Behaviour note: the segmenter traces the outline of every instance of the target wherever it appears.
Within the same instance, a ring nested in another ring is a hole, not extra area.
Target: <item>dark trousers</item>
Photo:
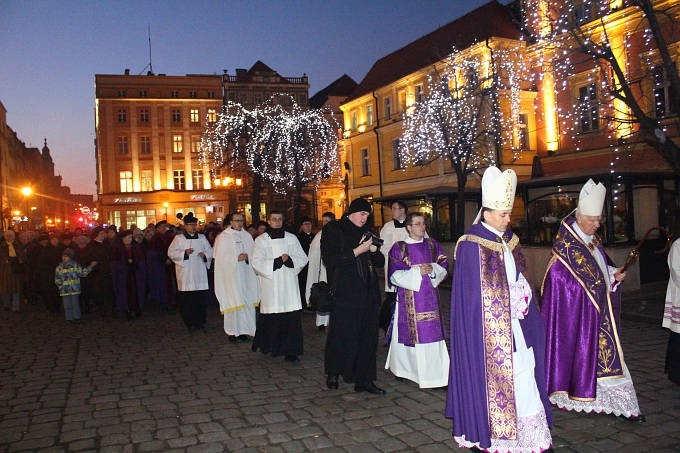
[[[665,371],[671,381],[679,385],[680,385],[680,334],[672,332],[670,334],[667,351],[665,366]]]
[[[181,317],[188,329],[196,328],[203,328],[206,322],[206,302],[209,290],[201,290],[197,291],[177,291],[177,300]]]

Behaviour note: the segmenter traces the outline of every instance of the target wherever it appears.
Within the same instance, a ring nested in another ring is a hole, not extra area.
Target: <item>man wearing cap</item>
[[[331,313],[325,351],[325,372],[327,376],[327,388],[338,389],[340,375],[346,383],[354,383],[355,392],[365,392],[382,395],[386,391],[375,385],[376,373],[376,357],[378,330],[378,307],[381,297],[379,284],[375,268],[384,265],[384,256],[374,244],[366,224],[371,212],[371,204],[361,197],[351,201],[348,212],[339,221],[328,223],[322,231],[321,244],[321,256],[327,270],[328,283],[335,291],[333,311]]]
[[[184,233],[175,236],[168,249],[168,257],[174,262],[178,287],[177,300],[181,317],[190,332],[196,329],[203,329],[206,322],[206,305],[209,287],[207,269],[211,265],[213,250],[205,235],[197,233],[197,227],[198,219],[190,212],[182,217],[185,229]]]
[[[283,355],[286,361],[297,362],[303,351],[301,312],[302,308],[297,275],[308,263],[308,259],[295,235],[286,231],[283,225],[284,217],[281,211],[271,211],[268,215],[268,225],[266,231],[255,239],[251,264],[259,279],[261,299],[256,331],[252,346],[253,351],[259,350],[274,357]]]
[[[220,310],[224,318],[224,329],[230,341],[235,342],[239,340],[244,341],[255,335],[256,327],[256,307],[259,303],[259,284],[250,262],[252,255],[254,243],[251,235],[244,228],[244,214],[235,211],[230,217],[230,226],[223,231],[216,237],[214,249],[215,269],[215,294],[220,306]]]
[[[546,363],[548,392],[552,403],[563,409],[587,412],[602,412],[628,418],[637,421],[643,421],[630,374],[625,363],[619,338],[620,286],[627,274],[616,267],[606,253],[596,232],[599,227],[606,191],[604,185],[590,180],[581,189],[575,218],[568,216],[561,224],[555,241],[542,288],[541,314],[545,322],[547,337]]]
[[[453,419],[453,436],[461,447],[482,449],[486,451],[540,452],[550,448],[552,442],[549,427],[552,423],[552,415],[545,387],[544,359],[545,330],[533,296],[533,287],[526,277],[526,264],[517,237],[509,227],[517,179],[513,170],[501,171],[493,166],[486,169],[482,181],[482,208],[470,229],[459,239],[454,253],[455,263],[452,290],[450,332],[451,364],[445,416]]]

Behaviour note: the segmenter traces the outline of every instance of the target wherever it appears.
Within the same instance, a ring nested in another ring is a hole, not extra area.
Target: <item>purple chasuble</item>
[[[437,289],[433,286],[429,275],[422,275],[420,290],[414,291],[399,287],[397,289],[398,319],[392,321],[398,323],[398,342],[410,347],[416,344],[432,343],[444,340],[443,329],[439,308],[439,294]],[[395,271],[400,270],[408,271],[412,265],[431,263],[436,263],[448,270],[448,260],[443,250],[437,242],[430,238],[425,238],[421,243],[408,243],[401,241],[394,244],[389,253],[388,278],[392,276]]]
[[[513,345],[510,311],[510,300],[501,239],[481,224],[474,224],[459,241],[456,249],[451,302],[451,369],[447,393],[446,416],[453,419],[453,436],[465,436],[467,441],[478,442],[483,449],[491,447],[491,438],[512,439],[517,437],[517,420],[514,397],[512,357]],[[535,302],[531,301],[524,319],[519,320],[527,347],[533,348],[535,360],[534,375],[549,426],[552,426],[552,414],[545,387],[544,355],[545,351],[545,333],[543,324]],[[526,264],[517,237],[508,229],[504,235],[515,260],[518,277],[520,272],[526,277]]]
[[[546,327],[547,345],[546,363],[547,367],[547,386],[549,394],[561,392],[568,394],[572,400],[591,401],[596,399],[596,379],[623,376],[623,357],[618,334],[618,321],[620,310],[620,292],[610,293],[606,279],[591,252],[573,229],[574,217],[562,222],[555,241],[542,288],[541,313]],[[613,265],[601,245],[597,246],[609,265]]]

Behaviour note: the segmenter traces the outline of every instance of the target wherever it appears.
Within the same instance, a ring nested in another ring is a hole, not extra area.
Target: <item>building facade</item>
[[[127,69],[123,75],[95,74],[95,112],[97,179],[100,221],[127,228],[133,224],[143,226],[163,220],[173,223],[178,222],[176,215],[191,212],[202,222],[220,221],[231,211],[250,212],[249,177],[248,173],[232,174],[222,169],[209,168],[200,164],[201,134],[209,124],[216,121],[225,99],[237,100],[247,106],[255,105],[276,93],[287,93],[306,105],[308,89],[307,76],[286,79],[259,61],[249,70],[237,69],[237,75],[201,75],[169,76],[163,74],[131,75]]]
[[[7,123],[7,111],[0,101],[0,201],[2,209],[2,224],[0,229],[66,229],[72,226],[73,218],[72,214],[73,206],[69,187],[62,186],[62,177],[55,174],[55,167],[46,138],[43,148],[27,147],[17,134]]]
[[[602,233],[608,245],[638,241],[650,227],[677,224],[678,177],[656,151],[645,143],[632,119],[632,110],[608,96],[612,72],[607,65],[575,51],[576,41],[562,38],[560,51],[571,56],[568,69],[561,68],[554,41],[541,40],[539,36],[527,36],[527,21],[545,26],[558,14],[566,14],[573,25],[578,25],[586,41],[608,39],[646,113],[660,120],[660,128],[669,140],[678,140],[678,97],[672,90],[658,64],[660,57],[639,9],[624,1],[593,1],[559,2],[540,0],[519,0],[508,5],[489,3],[386,56],[376,62],[347,101],[341,105],[344,129],[341,144],[351,197],[361,196],[383,204],[382,212],[376,209],[376,224],[389,220],[389,201],[399,198],[428,215],[433,237],[451,241],[463,232],[454,230],[454,206],[458,181],[450,163],[441,159],[422,165],[405,165],[400,160],[399,145],[404,133],[404,116],[431,93],[430,79],[441,73],[455,47],[457,56],[481,56],[491,72],[501,49],[516,49],[510,58],[521,60],[527,69],[517,91],[502,85],[503,72],[492,74],[490,79],[501,82],[496,88],[498,116],[506,116],[510,110],[513,121],[505,122],[495,164],[516,170],[520,181],[513,216],[513,228],[527,244],[550,245],[559,221],[575,207],[580,187],[589,177],[607,184],[608,194]],[[678,0],[659,0],[652,3],[669,15],[658,15],[672,60],[680,62],[680,39],[674,26],[680,13]],[[469,226],[480,205],[479,175],[467,181],[465,221]]]

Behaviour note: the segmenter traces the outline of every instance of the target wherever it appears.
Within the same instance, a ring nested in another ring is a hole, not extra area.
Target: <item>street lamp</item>
[[[32,193],[32,188],[28,186],[25,186],[21,188],[21,193],[23,194],[25,201],[25,210],[27,222],[27,229],[31,229],[30,228],[29,205],[28,200]]]

